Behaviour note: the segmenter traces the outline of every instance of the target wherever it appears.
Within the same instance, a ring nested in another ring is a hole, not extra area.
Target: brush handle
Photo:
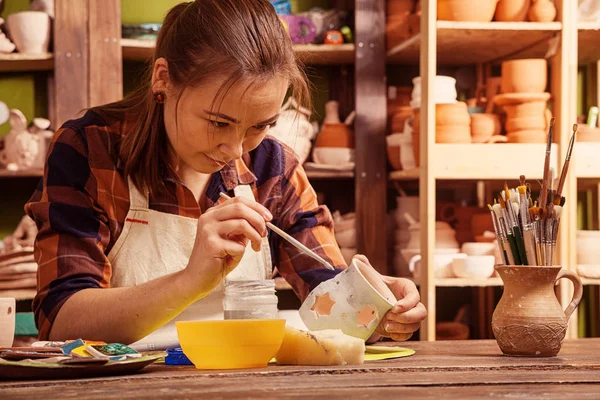
[[[536,248],[534,231],[533,230],[533,226],[530,225],[525,228],[523,232],[525,250],[528,263],[528,265],[536,266],[537,264]]]
[[[570,162],[570,159],[566,159],[562,169],[556,193],[560,196],[562,192],[566,178],[566,177]]]
[[[506,264],[504,265],[517,265],[514,258],[513,252],[511,248],[511,245],[508,239],[504,238],[503,237],[503,241],[504,253],[506,257]]]
[[[513,256],[513,261],[515,262],[510,265],[521,265],[521,262],[517,245],[515,238],[511,233],[509,236],[508,234],[508,240],[510,245],[510,249]]]
[[[519,255],[520,261],[521,261],[520,265],[528,265],[527,262],[527,258],[523,241],[523,238],[520,230],[517,226],[513,226],[513,232],[517,247]]]

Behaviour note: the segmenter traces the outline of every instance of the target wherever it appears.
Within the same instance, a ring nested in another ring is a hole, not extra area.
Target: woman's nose
[[[221,144],[218,149],[230,159],[240,159],[243,153],[243,142],[238,142],[240,143]]]

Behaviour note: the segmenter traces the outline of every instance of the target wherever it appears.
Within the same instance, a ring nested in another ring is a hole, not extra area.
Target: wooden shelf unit
[[[15,171],[11,171],[4,169],[0,169],[0,178],[34,178],[43,176],[43,170],[41,169],[19,170]]]
[[[544,57],[550,46],[549,41],[558,36],[563,26],[560,22],[542,23],[520,22],[472,22],[436,21],[437,41],[437,57],[439,65],[464,65],[495,62],[501,60],[515,58],[533,58]],[[419,64],[421,49],[427,39],[423,31],[411,37],[388,51],[387,56],[388,62],[394,64]]]
[[[294,47],[296,54],[300,60],[307,64],[316,65],[332,65],[353,64],[354,60],[355,48],[354,44],[330,45],[318,45],[311,44],[307,45],[295,45]],[[148,60],[153,56],[155,44],[155,40],[121,39],[121,43],[123,54],[123,58],[127,60],[144,61]]]
[[[54,58],[52,53],[36,54],[28,54],[14,53],[6,54],[0,53],[0,72],[25,72],[46,71],[51,72],[54,68]]]
[[[600,22],[578,22],[578,59],[580,64],[585,64],[596,63],[600,58],[600,46],[598,45],[600,42]]]

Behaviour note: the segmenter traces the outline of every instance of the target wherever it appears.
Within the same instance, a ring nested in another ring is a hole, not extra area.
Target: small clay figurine
[[[16,47],[8,37],[0,30],[0,53],[12,53],[15,49]],[[4,20],[0,17],[0,27],[4,24]],[[1,5],[1,0],[0,3]]]
[[[335,30],[331,30],[326,33],[324,43],[326,44],[339,45],[344,43],[344,39],[342,33],[339,31]]]

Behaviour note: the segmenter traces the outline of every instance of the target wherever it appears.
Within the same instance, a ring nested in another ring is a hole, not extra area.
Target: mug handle
[[[569,319],[574,311],[577,307],[582,299],[583,291],[583,287],[582,283],[580,279],[577,275],[572,272],[567,270],[561,269],[555,281],[555,282],[562,278],[568,279],[573,283],[574,287],[574,292],[573,297],[565,312],[567,319]]]
[[[420,261],[422,256],[419,254],[417,254],[410,259],[409,264],[409,271],[414,274],[414,272],[415,266],[418,261]]]

